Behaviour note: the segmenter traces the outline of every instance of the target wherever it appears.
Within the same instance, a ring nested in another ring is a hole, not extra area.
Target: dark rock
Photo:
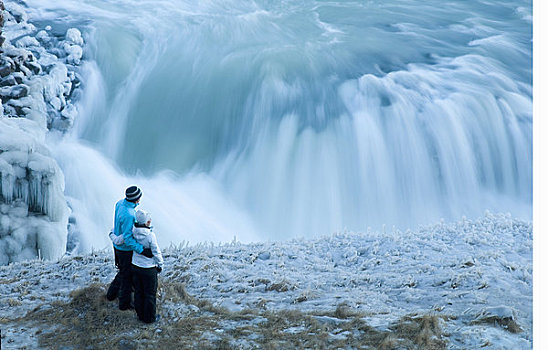
[[[23,13],[22,13],[18,11],[12,10],[10,12],[17,23],[21,23],[23,20]]]
[[[15,99],[21,98],[27,96],[29,91],[29,87],[28,86],[23,84],[18,84],[20,85],[10,86],[4,87],[0,89],[0,97],[2,100]]]
[[[15,116],[19,117],[23,117],[30,112],[30,109],[27,107],[16,105],[11,104],[10,102],[15,100],[10,100],[6,105],[6,106],[10,106],[12,107],[14,112],[15,112]]]
[[[15,79],[17,83],[18,84],[22,84],[24,80],[25,75],[21,72],[14,72],[12,75]]]
[[[18,68],[20,71],[24,73],[27,77],[31,77],[33,74],[33,72],[28,68],[24,65],[20,65]]]
[[[5,10],[5,7],[2,0],[0,0],[0,47],[6,39],[2,36],[1,35],[2,31],[1,30],[3,28],[4,24],[4,15],[3,11]]]
[[[12,73],[14,71],[14,67],[13,67],[8,63],[10,62],[6,62],[1,66],[0,67],[0,77],[5,77]]]
[[[4,116],[13,117],[18,117],[17,113],[14,107],[10,105],[6,104],[4,106],[3,104],[4,110]]]
[[[35,74],[40,74],[42,70],[42,67],[36,62],[32,61],[29,61],[24,63],[24,65],[28,68]]]
[[[34,60],[34,56],[31,52],[24,49],[22,49],[12,52],[6,54],[10,57],[11,57],[16,66],[20,66],[24,64],[26,61],[30,61]]]
[[[55,64],[50,64],[48,65],[42,66],[43,72],[43,73],[48,74],[49,74],[49,73],[55,66]]]
[[[18,84],[14,76],[10,75],[7,76],[0,80],[0,87],[16,85]]]
[[[10,58],[6,56],[0,56],[0,77],[4,77],[10,74],[14,71],[15,71],[15,65],[14,61]]]

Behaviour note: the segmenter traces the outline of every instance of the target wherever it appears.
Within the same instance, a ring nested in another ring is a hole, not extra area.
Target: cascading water
[[[384,224],[403,228],[439,220],[481,215],[485,210],[510,212],[514,216],[530,219],[532,191],[532,1],[352,1],[287,1],[85,0],[63,0],[52,2],[27,0],[33,20],[61,26],[79,26],[87,42],[82,74],[85,87],[80,98],[78,119],[72,134],[51,144],[66,177],[66,191],[84,238],[83,248],[106,246],[114,204],[128,185],[139,184],[145,192],[141,206],[151,211],[163,245],[180,242],[277,239],[380,227]]]

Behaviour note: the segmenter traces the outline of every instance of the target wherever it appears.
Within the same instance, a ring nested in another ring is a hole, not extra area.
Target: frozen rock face
[[[46,135],[51,132],[62,134],[71,128],[77,111],[71,101],[79,84],[76,68],[82,57],[83,39],[79,30],[74,28],[68,30],[65,37],[56,37],[47,30],[38,30],[33,24],[29,23],[23,7],[15,3],[7,2],[0,21],[5,21],[3,31],[5,39],[0,50],[0,98],[2,102],[0,121],[0,264],[39,257],[50,259],[58,258],[65,253],[70,210],[64,195],[64,177],[57,163],[51,156],[46,143]],[[4,9],[1,0],[0,8]]]
[[[24,10],[20,5],[9,3],[4,13],[5,23],[4,33],[7,41],[2,45],[2,55],[0,55],[0,97],[4,106],[4,115],[10,117],[23,117],[34,120],[47,128],[65,132],[71,128],[77,111],[70,101],[80,83],[76,71],[76,66],[81,61],[83,40],[79,30],[71,27],[67,32],[65,37],[57,37],[49,33],[50,30],[39,30],[33,25],[25,21],[26,17]]]
[[[4,11],[5,9],[4,4],[2,0],[0,0],[0,48],[6,39],[2,36],[2,28],[4,25]]]
[[[0,264],[37,257],[52,258],[61,256],[65,252],[67,219],[69,212],[63,192],[64,186],[64,177],[55,160],[49,156],[49,152],[45,146],[43,138],[45,134],[42,128],[34,121],[21,118],[10,118],[2,117],[0,121],[0,234]]]

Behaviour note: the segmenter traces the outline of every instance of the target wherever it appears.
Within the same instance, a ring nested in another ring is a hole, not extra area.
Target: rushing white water
[[[279,239],[392,225],[403,228],[445,219],[482,215],[485,210],[509,212],[516,217],[531,218],[532,176],[532,1],[426,1],[404,0],[376,1],[299,1],[75,0],[42,1],[27,0],[31,20],[57,27],[79,26],[87,43],[83,64],[84,88],[73,135],[51,143],[66,178],[66,191],[86,239],[85,246],[105,246],[114,203],[128,185],[137,184],[144,189],[143,207],[151,211],[164,246],[170,242],[209,240],[218,241]]]

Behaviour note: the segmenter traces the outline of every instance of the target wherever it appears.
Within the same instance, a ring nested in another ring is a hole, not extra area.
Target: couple
[[[116,266],[119,270],[115,278],[110,285],[106,297],[111,301],[119,297],[119,310],[128,310],[134,307],[140,320],[146,323],[153,323],[156,319],[156,304],[157,274],[162,271],[163,263],[163,258],[155,236],[151,229],[151,217],[146,211],[134,209],[138,206],[143,192],[136,186],[132,186],[126,189],[125,198],[117,202],[115,207],[114,228],[109,236],[113,242]],[[132,303],[132,292],[133,288],[135,299]]]

